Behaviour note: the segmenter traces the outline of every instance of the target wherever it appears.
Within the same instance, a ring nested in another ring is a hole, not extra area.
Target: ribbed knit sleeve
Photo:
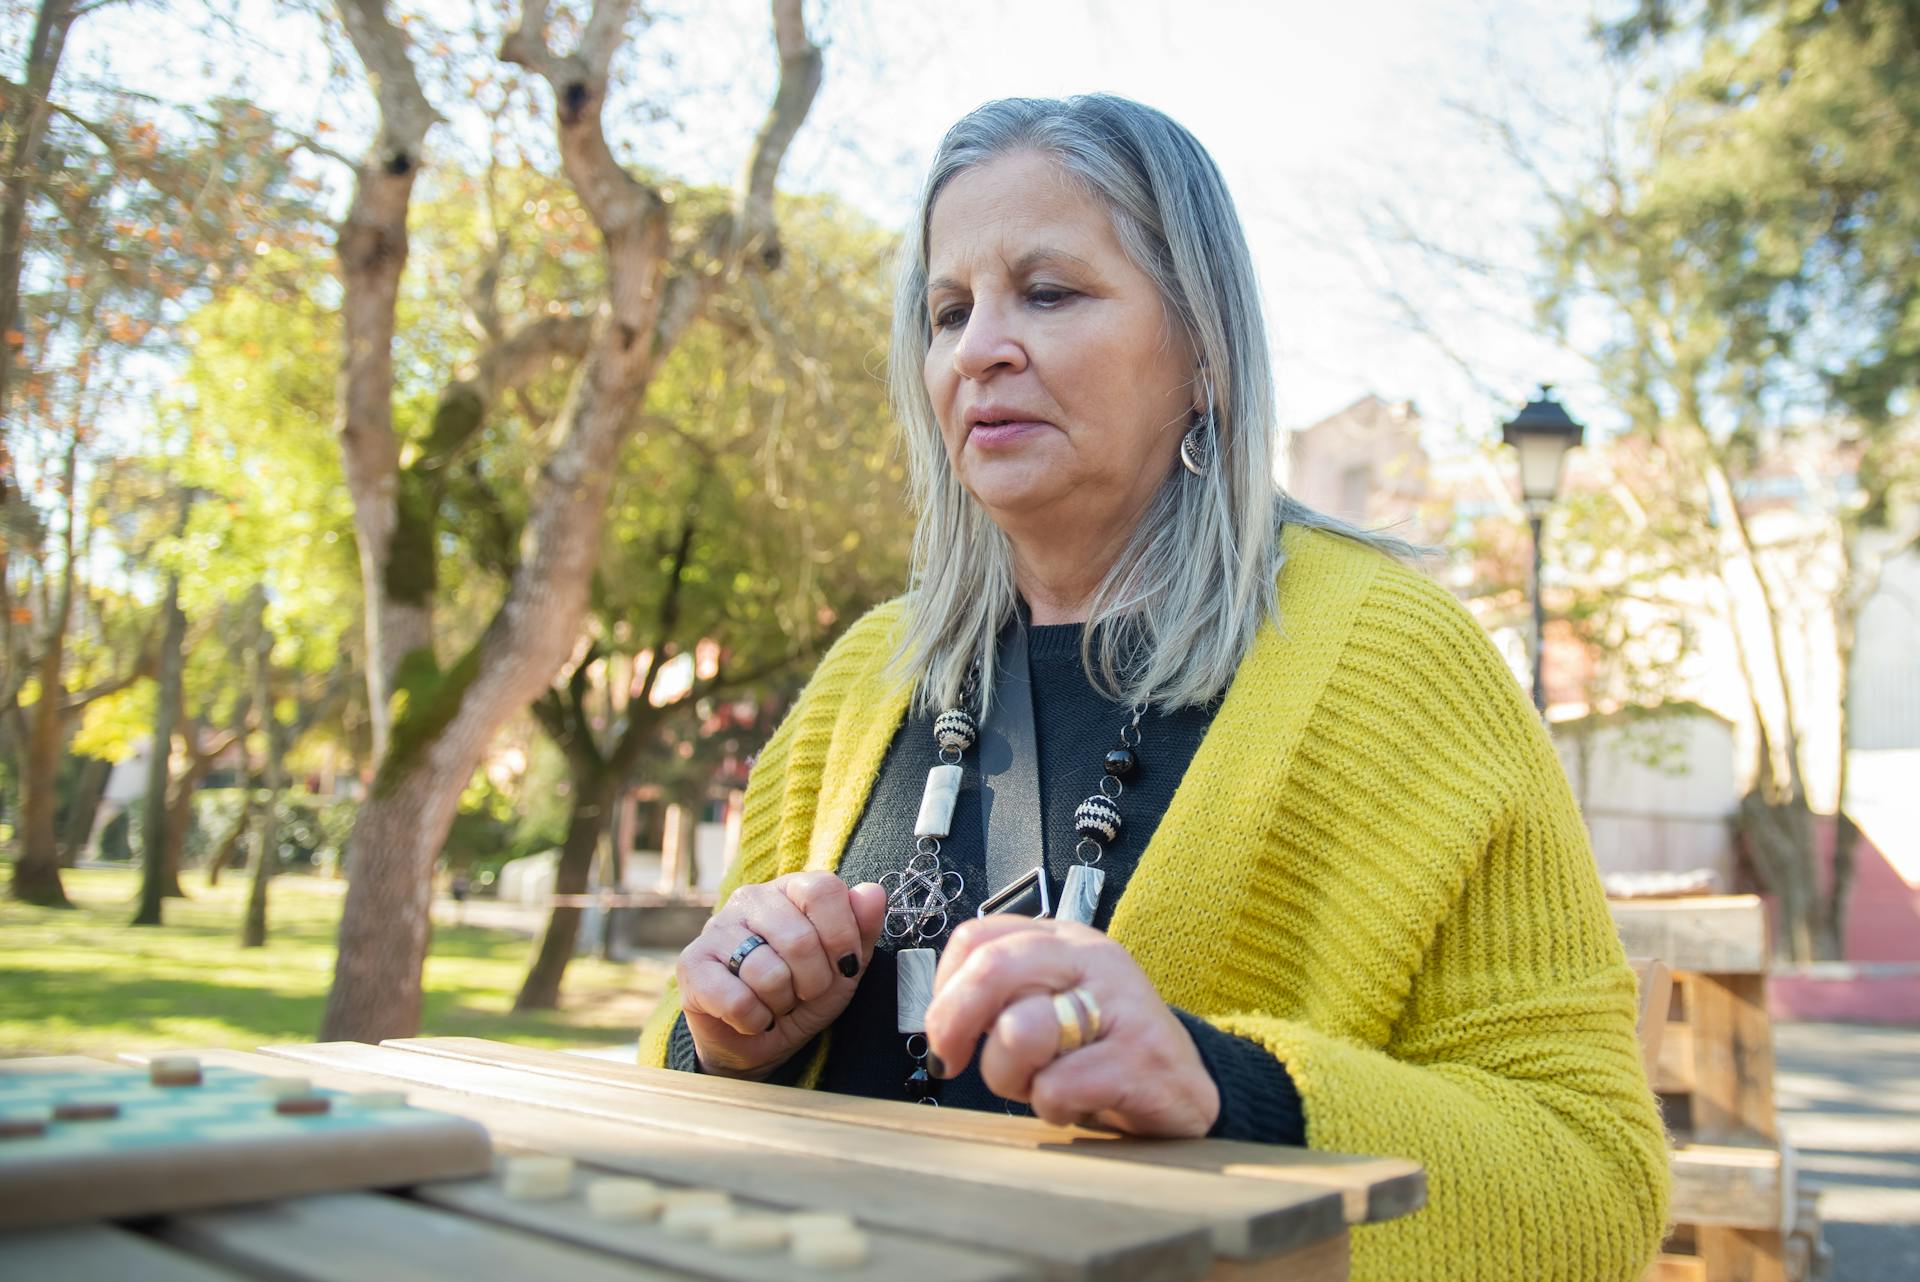
[[[1633,1282],[1650,1262],[1664,1231],[1668,1191],[1667,1147],[1635,1041],[1635,987],[1601,892],[1582,822],[1545,731],[1481,627],[1439,586],[1399,566],[1379,571],[1355,614],[1342,658],[1330,671],[1287,771],[1265,856],[1254,865],[1227,986],[1250,1004],[1209,1012],[1215,1025],[1262,1044],[1284,1063],[1305,1104],[1308,1142],[1317,1149],[1410,1156],[1427,1166],[1430,1202],[1420,1214],[1355,1231],[1352,1276],[1357,1279],[1509,1279]]]

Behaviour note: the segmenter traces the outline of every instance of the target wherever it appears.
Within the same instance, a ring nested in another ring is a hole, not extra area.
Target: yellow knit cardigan
[[[1287,530],[1278,627],[1262,628],[1116,908],[1110,929],[1169,1002],[1267,1047],[1285,1063],[1302,1096],[1311,1147],[1415,1158],[1428,1169],[1429,1205],[1415,1215],[1354,1231],[1354,1279],[1632,1282],[1650,1261],[1664,1232],[1669,1186],[1667,1147],[1635,1042],[1635,981],[1613,928],[1577,809],[1544,729],[1480,626],[1449,594],[1421,574],[1336,535]],[[906,709],[910,692],[886,678],[898,603],[867,615],[833,648],[756,763],[746,801],[740,857],[721,890],[807,868],[835,869]],[[641,1062],[662,1065],[680,1002],[671,988],[640,1037]]]

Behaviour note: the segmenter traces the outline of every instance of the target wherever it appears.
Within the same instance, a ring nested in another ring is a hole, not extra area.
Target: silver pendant
[[[1088,864],[1074,864],[1068,870],[1056,915],[1057,919],[1092,926],[1099,907],[1104,878],[1103,870]]]
[[[963,776],[962,766],[955,764],[942,764],[932,767],[929,773],[914,831],[916,838],[945,838],[949,835]]]
[[[932,1000],[937,957],[935,950],[924,948],[899,949],[896,954],[897,1031],[904,1034],[924,1033],[925,1029],[925,1014]]]

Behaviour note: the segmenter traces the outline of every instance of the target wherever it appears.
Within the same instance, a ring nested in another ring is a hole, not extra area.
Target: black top
[[[1104,754],[1117,745],[1130,710],[1095,690],[1080,660],[1081,624],[1028,628],[1028,650],[1043,813],[1042,846],[1055,901],[1075,854],[1074,810],[1098,786]],[[1141,723],[1136,768],[1125,778],[1121,832],[1101,858],[1105,879],[1095,926],[1103,930],[1211,722],[1212,708],[1187,708],[1168,713],[1150,712]],[[1176,1009],[1221,1093],[1221,1113],[1211,1133],[1215,1137],[1292,1144],[1305,1143],[1301,1100],[1284,1066],[1264,1048]],[[849,885],[876,880],[902,866],[914,847],[913,829],[928,771],[937,761],[931,716],[914,712],[897,733],[837,871]],[[835,1023],[821,1083],[823,1089],[882,1098],[905,1098],[904,1083],[914,1066],[895,1025],[894,944],[883,937],[849,1007]],[[997,886],[987,887],[976,747],[963,756],[963,784],[950,835],[942,844],[942,862],[962,875],[966,888],[952,920],[965,920]],[[992,1094],[979,1076],[976,1057],[961,1074],[941,1085],[941,1104],[1027,1115],[1028,1108]],[[692,1040],[683,1017],[673,1031],[667,1064],[683,1071],[699,1071]],[[812,1056],[803,1048],[769,1081],[792,1082]],[[1196,894],[1232,893],[1229,887],[1195,886]]]

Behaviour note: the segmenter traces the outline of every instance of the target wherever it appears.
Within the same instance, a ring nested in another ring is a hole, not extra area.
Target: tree
[[[533,714],[568,762],[572,808],[556,871],[556,895],[582,894],[619,799],[640,773],[653,780],[672,768],[700,725],[724,730],[736,704],[758,706],[822,651],[838,630],[904,583],[910,523],[896,500],[905,479],[891,449],[891,421],[882,385],[865,373],[867,358],[886,344],[892,243],[831,202],[790,202],[781,215],[789,267],[774,282],[750,282],[716,300],[714,323],[689,336],[658,376],[641,429],[623,452],[622,489],[611,510],[589,628],[591,643],[568,676],[533,703]],[[580,909],[557,903],[515,1005],[521,1010],[555,1007],[578,931]],[[667,690],[662,671],[676,661],[683,670]]]
[[[555,52],[546,3],[528,0],[502,44],[501,57],[539,77],[553,93],[558,151],[568,182],[604,244],[606,293],[587,326],[583,352],[548,437],[553,443],[531,502],[511,584],[480,639],[443,670],[432,647],[430,562],[434,552],[434,481],[478,430],[535,336],[525,327],[489,336],[467,377],[455,377],[406,469],[393,418],[394,301],[406,257],[408,204],[433,116],[419,87],[404,38],[375,0],[343,0],[340,16],[379,98],[380,135],[356,175],[353,199],[339,239],[345,331],[338,424],[345,470],[354,505],[368,615],[370,698],[377,732],[391,710],[372,794],[358,813],[348,855],[350,882],[322,1037],[373,1041],[417,1031],[432,868],[463,788],[499,726],[539,695],[573,647],[585,609],[615,463],[658,367],[729,280],[780,262],[772,205],[775,176],[820,84],[820,53],[807,37],[799,0],[775,0],[771,10],[780,63],[779,88],[750,156],[740,195],[723,217],[677,239],[675,212],[656,186],[637,178],[615,160],[602,126],[610,73],[632,6],[624,0],[596,0],[570,52]],[[558,335],[541,337],[549,365]]]
[[[180,306],[211,286],[240,277],[261,246],[304,234],[304,198],[291,187],[289,148],[276,144],[272,122],[248,103],[216,98],[202,116],[184,112],[162,122],[129,108],[134,99],[107,86],[67,98],[56,72],[71,24],[113,3],[43,0],[22,85],[4,85],[4,201],[0,203],[0,421],[0,515],[6,538],[0,553],[0,608],[8,663],[0,689],[0,722],[21,755],[22,843],[11,890],[14,897],[61,903],[52,790],[72,721],[91,699],[136,680],[141,665],[132,661],[91,688],[75,685],[75,620],[92,623],[97,634],[115,629],[84,617],[102,601],[79,569],[95,522],[76,498],[111,461],[111,452],[95,456],[95,422],[136,393],[128,356],[155,351]]]
[[[1841,5],[1758,0],[1679,4],[1648,0],[1601,34],[1618,56],[1679,33],[1699,48],[1698,62],[1656,92],[1632,134],[1633,152],[1608,152],[1581,191],[1557,193],[1558,220],[1544,247],[1557,272],[1548,300],[1561,310],[1596,302],[1612,334],[1597,353],[1601,377],[1663,460],[1661,477],[1698,528],[1713,532],[1705,566],[1719,582],[1759,736],[1753,789],[1740,808],[1741,825],[1756,872],[1781,899],[1785,940],[1796,958],[1839,955],[1855,834],[1843,808],[1832,881],[1821,887],[1802,748],[1811,716],[1839,717],[1841,748],[1835,794],[1845,802],[1845,679],[1839,708],[1809,708],[1788,672],[1789,594],[1823,558],[1818,548],[1777,546],[1755,534],[1751,483],[1763,461],[1809,438],[1854,465],[1855,497],[1832,503],[1829,527],[1814,538],[1839,558],[1831,595],[1840,672],[1848,672],[1852,625],[1887,552],[1909,544],[1917,475],[1911,400],[1920,383],[1920,182],[1909,160],[1920,140],[1920,14],[1896,0]]]

